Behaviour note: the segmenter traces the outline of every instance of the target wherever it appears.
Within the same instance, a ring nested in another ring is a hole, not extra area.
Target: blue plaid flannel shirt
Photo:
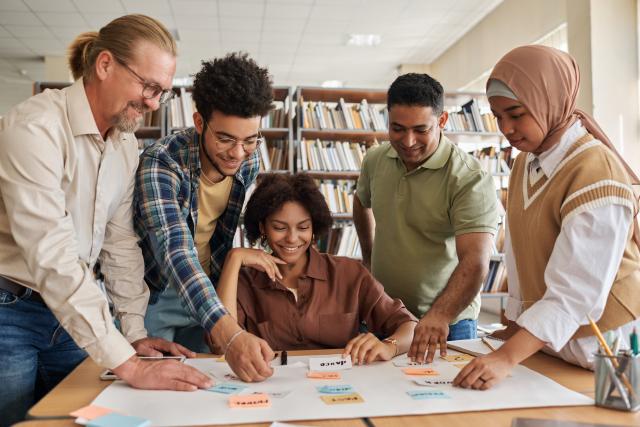
[[[159,295],[170,283],[175,287],[190,315],[208,331],[227,311],[219,299],[215,290],[226,255],[231,248],[247,189],[255,180],[259,170],[258,151],[254,152],[243,164],[234,177],[227,207],[218,221],[213,235],[209,243],[211,250],[211,273],[209,278],[200,265],[193,239],[197,222],[198,206],[198,190],[201,167],[199,155],[199,136],[193,127],[179,133],[165,137],[146,149],[141,156],[136,178],[134,201],[134,225],[139,237],[145,264],[145,280],[151,291],[151,303],[157,301]]]

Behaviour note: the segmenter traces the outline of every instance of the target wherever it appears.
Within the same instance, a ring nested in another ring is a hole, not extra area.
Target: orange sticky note
[[[435,376],[439,375],[439,373],[433,369],[429,368],[420,368],[408,367],[403,369],[403,371],[406,375],[421,376]]]
[[[357,393],[351,393],[353,394],[339,395],[325,395],[320,397],[325,403],[330,405],[339,404],[364,403],[364,399]]]
[[[78,418],[83,418],[88,420],[92,420],[107,414],[114,412],[112,409],[105,408],[99,406],[89,405],[74,411],[70,413],[70,416]]]
[[[336,372],[320,371],[310,371],[307,373],[307,377],[313,379],[319,379],[332,380],[341,379],[341,377],[340,373]]]
[[[230,408],[250,408],[271,407],[271,401],[269,395],[264,393],[254,393],[256,394],[240,395],[235,395],[230,397],[228,402]]]

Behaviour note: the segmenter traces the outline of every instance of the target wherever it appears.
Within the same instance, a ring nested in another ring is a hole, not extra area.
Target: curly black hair
[[[316,239],[329,231],[333,223],[330,211],[324,197],[318,188],[314,180],[308,174],[298,173],[293,175],[285,174],[263,174],[258,184],[247,204],[244,216],[244,223],[247,237],[252,246],[261,236],[259,225],[264,223],[269,216],[276,212],[287,202],[291,201],[300,203],[311,215],[313,232]]]
[[[246,118],[266,115],[272,108],[273,97],[272,88],[272,81],[267,69],[259,67],[253,59],[249,58],[247,53],[235,52],[227,55],[223,58],[217,58],[211,61],[202,61],[202,68],[195,76],[192,96],[198,111],[206,120],[210,120],[212,112],[216,110],[225,114]]]
[[[397,78],[390,86],[387,93],[387,106],[389,110],[394,105],[417,106],[431,107],[436,114],[442,114],[444,107],[444,90],[441,84],[430,76],[426,74],[412,73],[408,73]]]

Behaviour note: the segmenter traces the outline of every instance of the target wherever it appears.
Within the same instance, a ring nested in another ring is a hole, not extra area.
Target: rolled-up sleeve
[[[86,350],[97,363],[108,368],[113,368],[123,363],[136,352],[115,327],[109,311],[108,302],[97,285],[89,268],[79,257],[73,221],[65,206],[64,178],[66,137],[57,125],[40,122],[36,124],[27,122],[0,131],[0,144],[2,151],[0,158],[0,187],[13,239],[21,252],[33,281],[32,286],[39,292],[49,308],[78,345]]]

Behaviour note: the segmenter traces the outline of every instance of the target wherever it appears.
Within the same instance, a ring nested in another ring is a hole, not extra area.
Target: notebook
[[[475,356],[485,355],[493,351],[479,338],[474,339],[451,341],[447,342],[447,347],[451,349]],[[496,338],[486,337],[484,338],[496,349],[500,348],[505,342]]]

